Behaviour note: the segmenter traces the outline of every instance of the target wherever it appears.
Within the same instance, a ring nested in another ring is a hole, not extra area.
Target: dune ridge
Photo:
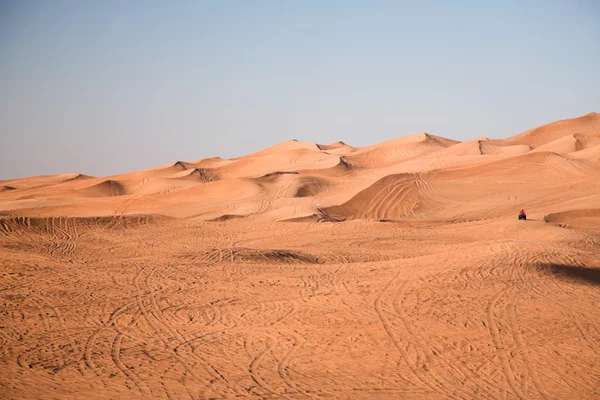
[[[477,191],[485,193],[499,187],[509,190],[512,183],[515,198],[528,199],[520,204],[506,201],[505,206],[491,210],[501,217],[514,214],[516,208],[535,205],[541,213],[552,211],[552,205],[542,206],[543,200],[532,193],[532,186],[542,194],[546,191],[560,191],[564,202],[585,194],[582,188],[587,184],[590,192],[596,190],[597,163],[600,158],[600,114],[590,113],[580,117],[553,122],[505,139],[489,139],[483,136],[471,141],[459,142],[424,132],[397,138],[365,147],[353,147],[341,141],[326,145],[290,140],[248,155],[227,160],[216,157],[191,162],[177,161],[161,167],[102,178],[95,178],[79,174],[68,174],[3,181],[0,193],[0,211],[26,216],[95,216],[149,213],[174,217],[213,220],[235,208],[239,217],[269,221],[302,218],[308,215],[320,215],[324,209],[343,219],[415,219],[415,204],[421,204],[421,216],[443,218],[446,211],[468,217],[469,211],[483,208],[473,197]],[[420,188],[415,188],[414,180],[398,180],[401,175],[419,174]],[[388,193],[381,182],[387,182],[396,189]],[[553,182],[544,177],[549,174],[561,177]],[[456,204],[464,204],[464,210],[456,210]],[[481,215],[480,211],[471,213],[475,219]],[[219,181],[219,186],[202,187]],[[250,189],[246,195],[238,186]],[[94,207],[100,198],[103,207]],[[428,212],[422,204],[431,204]]]

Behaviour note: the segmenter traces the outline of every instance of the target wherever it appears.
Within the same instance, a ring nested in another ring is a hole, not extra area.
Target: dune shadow
[[[585,282],[594,285],[600,285],[600,268],[593,268],[576,265],[556,264],[547,264],[546,266],[554,276],[560,279]]]

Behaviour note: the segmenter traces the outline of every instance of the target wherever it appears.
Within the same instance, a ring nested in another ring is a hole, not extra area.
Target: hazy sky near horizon
[[[504,138],[548,122],[600,110],[600,1],[480,1],[215,1],[14,1],[0,1],[0,180],[35,175],[75,172],[101,176],[154,167],[178,160],[190,161],[213,156],[228,158],[244,155],[292,138],[326,144],[339,140],[358,147],[423,131],[458,140],[467,140],[482,136]]]

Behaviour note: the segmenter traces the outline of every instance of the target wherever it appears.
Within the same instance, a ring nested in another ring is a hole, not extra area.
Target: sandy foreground
[[[600,114],[593,113],[577,118],[551,123],[503,140],[479,139],[462,143],[423,133],[357,149],[341,142],[328,145],[291,141],[233,160],[212,158],[101,178],[70,174],[0,181],[0,399],[201,399],[218,398],[345,399],[586,399],[600,398]],[[528,211],[528,221],[516,220],[521,207]]]

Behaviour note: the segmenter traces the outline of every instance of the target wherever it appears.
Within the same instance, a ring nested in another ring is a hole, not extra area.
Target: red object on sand
[[[523,208],[520,212],[520,214],[525,214],[524,210]]]

